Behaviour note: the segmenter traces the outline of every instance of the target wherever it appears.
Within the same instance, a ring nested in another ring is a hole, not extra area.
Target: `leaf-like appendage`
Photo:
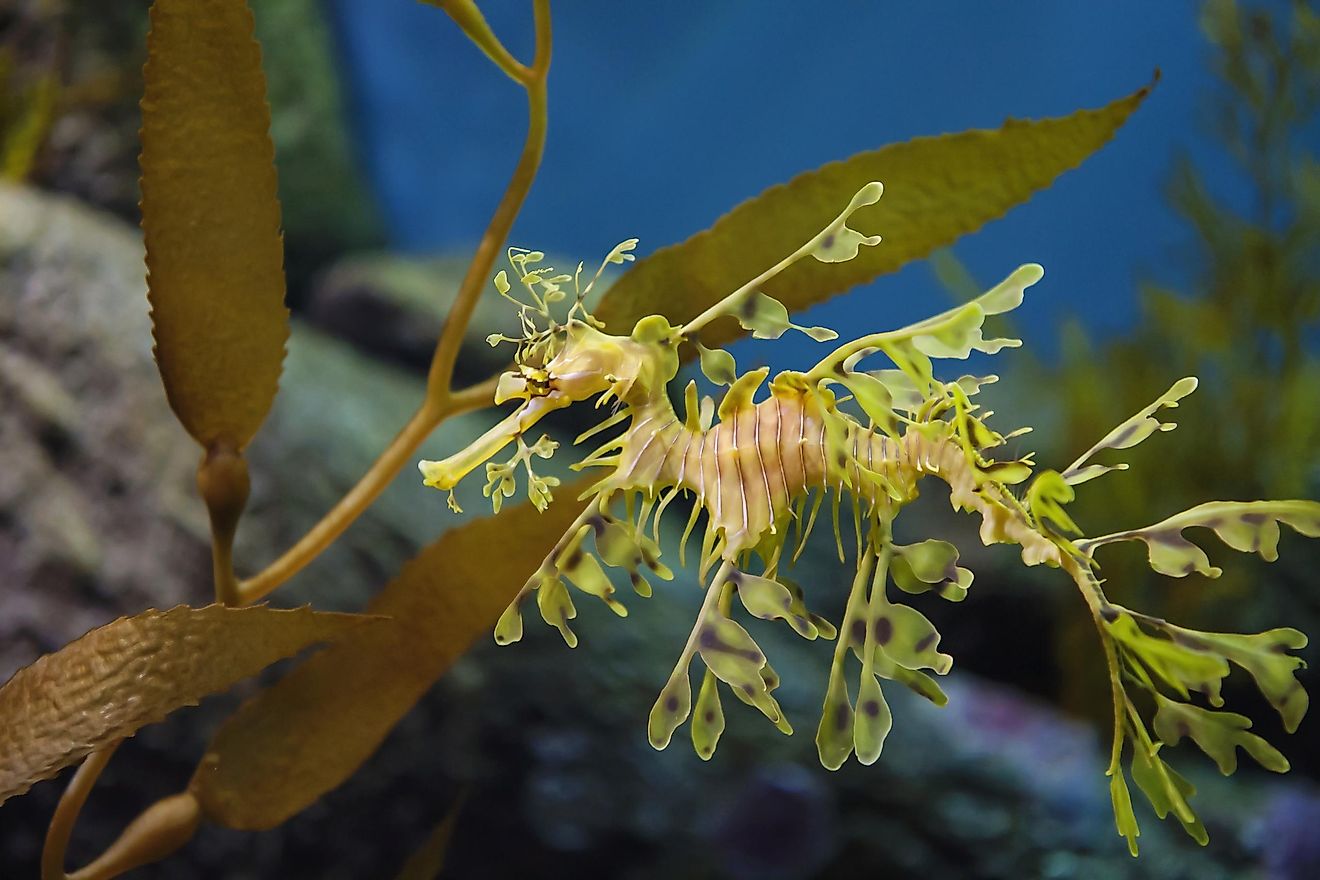
[[[627,617],[627,609],[613,597],[617,591],[595,556],[583,549],[581,545],[586,535],[591,532],[591,527],[584,524],[556,561],[559,572],[570,580],[576,588],[587,594],[599,599],[616,614],[621,617]]]
[[[1044,277],[1043,269],[1038,264],[1025,264],[1014,271],[1003,281],[976,299],[933,317],[899,329],[872,334],[841,346],[814,366],[809,376],[838,382],[862,359],[880,351],[895,363],[913,389],[924,400],[936,385],[931,358],[967,359],[972,351],[994,354],[1006,347],[1020,346],[1020,340],[1004,338],[985,339],[982,331],[986,317],[1011,311],[1022,303],[1026,289]],[[971,383],[979,389],[979,379]]]
[[[737,378],[736,364],[732,355],[721,349],[710,349],[698,343],[697,347],[699,352],[701,370],[707,379],[715,385],[732,385]]]
[[[876,652],[874,672],[882,678],[899,682],[920,696],[941,707],[947,704],[948,698],[935,680],[923,672],[906,668],[893,661],[881,648]]]
[[[1237,767],[1236,749],[1241,746],[1263,767],[1276,772],[1285,772],[1290,768],[1286,758],[1263,739],[1246,731],[1251,727],[1251,720],[1240,714],[1207,710],[1191,704],[1176,702],[1157,695],[1157,710],[1154,720],[1155,731],[1168,745],[1176,745],[1183,736],[1191,737],[1204,752],[1214,760],[1224,775],[1231,775]]]
[[[1161,422],[1157,416],[1159,410],[1163,408],[1176,408],[1180,400],[1195,391],[1199,381],[1194,377],[1186,377],[1175,383],[1171,388],[1149,405],[1111,431],[1101,440],[1064,470],[1062,475],[1069,484],[1075,485],[1086,482],[1111,471],[1128,469],[1128,464],[1122,463],[1112,465],[1086,464],[1090,458],[1106,449],[1126,449],[1138,445],[1157,431],[1165,432],[1173,430],[1177,424],[1172,422]]]
[[[892,727],[892,713],[883,695],[879,682],[874,675],[864,675],[861,681],[853,728],[854,747],[859,763],[866,765],[872,764],[880,757],[884,742]]]
[[[1229,547],[1244,552],[1255,552],[1268,561],[1276,560],[1280,521],[1308,537],[1320,537],[1320,503],[1302,500],[1230,502],[1207,502],[1148,527],[1075,542],[1077,548],[1088,556],[1093,555],[1095,548],[1118,541],[1141,540],[1147,545],[1150,564],[1156,572],[1175,577],[1180,577],[1196,572],[1209,577],[1218,577],[1223,571],[1211,565],[1205,552],[1182,535],[1184,528],[1199,527],[1212,529]]]
[[[841,664],[836,664],[832,669],[815,740],[822,765],[831,770],[838,770],[852,753],[854,748],[854,712],[846,682],[843,677]]]
[[[1128,717],[1125,736],[1131,739],[1133,750],[1132,775],[1160,818],[1174,812],[1188,834],[1204,846],[1209,836],[1188,802],[1196,790],[1159,758],[1160,749],[1190,736],[1217,764],[1225,776],[1236,770],[1236,748],[1243,747],[1264,767],[1282,773],[1289,767],[1285,758],[1261,738],[1248,732],[1250,719],[1234,713],[1208,710],[1169,698],[1164,691],[1171,690],[1183,701],[1189,700],[1191,691],[1199,691],[1214,707],[1222,707],[1221,685],[1231,661],[1247,669],[1283,718],[1288,731],[1293,732],[1307,708],[1307,695],[1292,673],[1304,663],[1286,651],[1306,646],[1306,637],[1296,630],[1284,628],[1253,635],[1210,633],[1181,628],[1161,619],[1142,616],[1114,604],[1104,618],[1107,636],[1113,640],[1126,680],[1150,692],[1156,702],[1155,731],[1162,741],[1152,740],[1142,721],[1133,714]],[[1116,800],[1116,817],[1121,830],[1127,820]],[[1117,762],[1109,772],[1118,772]]]
[[[1122,647],[1126,654],[1139,661],[1154,678],[1172,688],[1184,699],[1189,699],[1191,690],[1201,691],[1214,706],[1224,705],[1220,694],[1222,681],[1229,673],[1229,664],[1223,656],[1207,649],[1204,642],[1184,638],[1176,642],[1150,635],[1141,630],[1130,614],[1121,613],[1114,621],[1107,624],[1108,630]]]
[[[1000,128],[917,139],[866,152],[801,175],[789,183],[772,188],[734,209],[709,229],[640,261],[607,292],[594,314],[616,332],[627,332],[641,317],[658,312],[678,324],[701,313],[831,223],[837,208],[869,181],[883,181],[885,198],[856,212],[851,222],[863,230],[883,233],[885,242],[838,264],[802,259],[763,287],[793,313],[902,266],[1004,214],[1105,144],[1147,95],[1148,87],[1101,108],[1034,122],[1010,121]],[[740,331],[732,322],[716,322],[702,329],[701,340],[711,346],[726,343]]]
[[[928,400],[927,394],[918,389],[912,378],[899,369],[880,369],[866,373],[878,380],[887,388],[894,409],[914,413],[922,407]],[[990,375],[981,377],[966,375],[956,380],[953,384],[958,386],[964,394],[970,397],[978,393],[981,387],[998,382],[998,376]]]
[[[1246,670],[1252,675],[1260,691],[1277,711],[1289,733],[1295,732],[1310,705],[1308,694],[1294,675],[1297,670],[1306,666],[1300,657],[1289,654],[1287,650],[1300,650],[1308,644],[1307,636],[1294,628],[1278,628],[1255,634],[1217,633],[1196,631],[1168,625],[1169,629],[1177,633],[1183,643],[1195,646],[1205,651],[1213,651]]]
[[[761,673],[766,664],[765,655],[744,628],[734,621],[717,613],[712,613],[701,623],[697,638],[697,651],[712,673],[731,687],[741,698],[760,709],[773,722],[778,723],[782,717],[777,705],[769,695],[769,688]]]
[[[50,777],[91,752],[162,719],[178,708],[196,704],[202,697],[227,690],[238,681],[313,644],[330,640],[373,618],[357,615],[315,612],[310,609],[282,610],[261,606],[239,609],[215,605],[202,608],[180,606],[165,612],[152,610],[107,624],[16,673],[0,691],[0,802],[27,790],[33,783]]]
[[[369,605],[368,612],[394,618],[389,627],[369,627],[347,635],[242,706],[217,733],[191,784],[208,819],[229,828],[256,830],[275,827],[342,783],[372,754],[392,728],[474,640],[485,635],[536,566],[582,510],[583,505],[566,501],[586,486],[583,481],[542,514],[528,504],[507,507],[500,515],[448,531],[409,562]]]
[[[713,673],[707,668],[697,700],[693,717],[691,731],[694,749],[703,760],[708,760],[712,757],[725,726],[725,721],[718,691],[717,679]]]
[[[1191,808],[1189,801],[1196,791],[1194,786],[1164,762],[1157,752],[1160,745],[1155,745],[1155,753],[1147,752],[1143,744],[1137,743],[1134,747],[1133,761],[1131,767],[1134,780],[1151,805],[1158,818],[1163,819],[1171,813],[1180,821],[1187,833],[1201,845],[1208,843],[1208,834],[1204,826]]]
[[[928,618],[918,610],[901,604],[889,604],[873,623],[877,630],[883,629],[886,638],[876,637],[881,649],[898,664],[910,670],[930,669],[941,675],[947,674],[952,666],[953,658],[937,651],[940,635]]]
[[[730,577],[745,608],[754,616],[765,620],[782,619],[800,635],[809,640],[815,640],[819,634],[816,626],[804,612],[804,608],[795,607],[794,597],[787,587],[777,581],[736,571]]]
[[[910,545],[895,545],[890,571],[896,585],[907,593],[918,594],[932,590],[942,597],[951,601],[960,601],[965,598],[974,575],[970,570],[958,566],[959,553],[954,545],[944,541],[930,539]]]
[[[648,740],[655,749],[665,749],[672,738],[673,733],[691,712],[691,688],[686,666],[676,670],[662,690],[650,713],[648,724]]]
[[[873,426],[892,437],[898,437],[898,422],[893,409],[893,399],[888,387],[880,378],[866,373],[848,372],[845,376],[839,377],[838,381],[850,391]]]
[[[170,405],[188,432],[205,447],[221,441],[237,449],[244,447],[264,420],[276,393],[288,332],[288,311],[284,304],[283,250],[269,113],[259,47],[253,37],[253,18],[245,3],[228,0],[156,0],[152,7],[142,105],[141,204],[156,357]]]
[[[1130,853],[1134,857],[1138,855],[1137,839],[1140,835],[1140,830],[1133,810],[1130,794],[1122,768],[1115,768],[1111,777],[1110,787],[1111,799],[1116,825],[1120,835],[1127,840]]]
[[[781,302],[760,292],[754,292],[737,307],[735,314],[743,329],[753,332],[753,337],[759,339],[776,339],[789,329],[796,329],[817,341],[827,341],[837,338],[838,334],[828,328],[799,326],[791,321],[786,307]]]

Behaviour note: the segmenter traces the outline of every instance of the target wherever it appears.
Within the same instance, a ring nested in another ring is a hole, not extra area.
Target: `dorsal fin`
[[[696,433],[702,430],[700,415],[700,408],[697,387],[695,380],[689,380],[685,388],[684,398],[685,402],[685,426],[688,431]]]
[[[750,371],[737,379],[729,388],[723,398],[718,411],[719,419],[723,421],[743,407],[751,404],[755,392],[768,376],[769,370],[768,366],[756,370]]]

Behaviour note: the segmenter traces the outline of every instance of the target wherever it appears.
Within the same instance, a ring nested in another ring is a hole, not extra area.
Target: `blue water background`
[[[641,238],[640,254],[685,238],[748,196],[831,160],[915,136],[1000,125],[1006,116],[1043,117],[1101,105],[1148,83],[1156,66],[1164,73],[1158,88],[1110,145],[1035,199],[957,245],[956,253],[986,286],[1027,260],[1043,263],[1048,275],[1019,314],[1028,345],[1048,355],[1057,351],[1058,324],[1074,314],[1098,337],[1123,331],[1137,319],[1136,279],[1153,275],[1176,282],[1186,277],[1189,233],[1163,201],[1163,189],[1176,154],[1189,153],[1231,201],[1246,202],[1245,184],[1208,135],[1208,96],[1217,86],[1207,64],[1212,50],[1197,27],[1197,5],[1187,0],[880,3],[621,2],[565,0],[554,5],[555,49],[551,80],[551,129],[542,173],[515,229],[512,242],[592,262],[625,236]],[[488,64],[442,13],[420,4],[330,0],[349,78],[353,123],[395,247],[412,252],[471,249],[486,223],[520,148],[526,124],[523,93]],[[947,307],[950,298],[922,263],[819,306],[806,318],[850,333],[901,325]],[[493,27],[516,55],[531,58],[530,3],[501,1],[482,4]],[[812,359],[814,344],[793,333],[778,342],[734,349],[740,358],[787,368]]]

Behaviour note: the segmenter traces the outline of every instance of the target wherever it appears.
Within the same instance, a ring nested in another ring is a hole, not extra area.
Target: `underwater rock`
[[[280,181],[287,266],[292,288],[299,291],[321,263],[344,250],[378,245],[384,236],[381,220],[361,173],[345,111],[345,89],[335,65],[335,44],[326,12],[318,0],[266,0],[252,5],[263,58]],[[141,79],[149,0],[123,0],[109,5],[96,0],[63,0],[53,3],[7,4],[2,23],[24,33],[24,55],[34,55],[33,68],[63,77],[61,99],[51,117],[29,178],[43,187],[65,192],[129,219],[137,214]]]
[[[382,252],[353,254],[336,261],[311,285],[303,311],[310,322],[333,336],[347,340],[372,357],[400,365],[423,375],[435,349],[437,338],[466,269],[467,261],[461,258],[416,258]],[[518,325],[506,303],[494,296],[481,297],[455,367],[459,384],[479,381],[504,369],[511,359],[507,348],[495,348],[486,343],[488,333],[513,333]]]
[[[136,227],[75,201],[21,186],[0,184],[0,450],[0,584],[0,679],[110,619],[149,608],[211,602],[208,526],[193,481],[199,453],[170,412],[152,358],[141,237]],[[357,479],[421,401],[422,381],[295,321],[277,405],[250,449],[253,495],[238,537],[237,555],[241,574],[272,559],[316,521]],[[315,600],[323,607],[357,608],[420,546],[461,520],[439,506],[434,517],[418,516],[433,495],[406,474],[336,544],[275,598],[280,605]],[[143,730],[107,770],[106,785],[132,804],[143,804],[173,767],[177,786],[205,746],[217,715],[234,702],[227,697]],[[64,781],[40,784],[31,795],[6,804],[0,823],[0,864],[24,877],[18,866],[34,865],[45,823]],[[104,839],[121,825],[124,811],[98,793],[84,816],[93,839]],[[448,424],[424,448],[439,452],[479,433],[492,419],[467,415]]]
[[[0,187],[0,381],[6,405],[0,408],[0,435],[7,466],[0,470],[0,549],[0,578],[11,587],[0,595],[0,677],[112,617],[149,608],[210,601],[208,528],[193,482],[198,453],[170,413],[152,359],[140,234],[129,225],[68,199],[20,187]],[[263,564],[302,534],[361,474],[422,399],[421,381],[295,322],[278,401],[249,453],[254,479],[249,514],[239,531],[239,567]],[[453,519],[417,517],[427,494],[404,479],[303,577],[317,582],[317,601],[332,605],[359,604],[407,557]],[[480,416],[457,420],[445,427],[459,435],[478,432],[488,420]],[[440,449],[450,445],[442,431],[430,442]]]

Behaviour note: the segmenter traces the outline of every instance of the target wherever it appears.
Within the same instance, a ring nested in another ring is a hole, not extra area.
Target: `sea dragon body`
[[[1193,525],[1212,529],[1230,546],[1274,559],[1281,522],[1308,536],[1320,536],[1320,505],[1310,501],[1210,502],[1145,528],[1085,540],[1065,509],[1078,485],[1127,466],[1089,463],[1099,451],[1128,448],[1172,426],[1156,416],[1196,388],[1196,379],[1184,379],[1061,471],[1033,471],[1032,457],[991,458],[1027,428],[1001,436],[972,398],[995,377],[936,379],[931,360],[996,352],[1019,341],[982,336],[985,318],[1015,309],[1044,271],[1028,263],[977,299],[901,330],[875,333],[841,345],[806,372],[780,372],[758,402],[767,369],[737,375],[731,355],[702,347],[697,333],[716,317],[732,316],[759,338],[774,338],[792,327],[825,342],[833,331],[793,326],[784,307],[758,288],[800,257],[839,263],[880,242],[847,226],[851,214],[881,197],[876,182],[858,192],[844,212],[794,253],[681,327],[655,315],[640,320],[628,336],[610,335],[586,310],[580,277],[538,267],[542,254],[514,249],[509,258],[531,302],[514,300],[504,271],[494,281],[500,293],[518,304],[524,335],[517,342],[516,369],[502,375],[494,402],[522,401],[517,410],[448,460],[420,463],[426,484],[448,490],[483,461],[495,510],[515,489],[515,468],[526,467],[530,500],[543,510],[557,481],[535,475],[532,460],[551,456],[556,445],[544,437],[529,448],[522,438],[545,414],[580,401],[614,402],[614,412],[576,441],[622,426],[575,467],[607,470],[585,493],[586,507],[528,580],[496,626],[496,641],[507,644],[522,636],[521,606],[534,595],[542,616],[575,645],[568,622],[576,614],[565,580],[626,616],[601,563],[626,570],[637,593],[651,595],[644,571],[669,579],[658,543],[664,510],[681,494],[694,499],[679,554],[704,512],[706,521],[697,571],[707,595],[680,658],[650,714],[649,739],[661,749],[690,715],[693,746],[709,759],[724,728],[718,681],[786,732],[792,731],[772,693],[780,681],[747,631],[731,618],[734,595],[754,618],[781,619],[806,639],[838,637],[816,740],[822,762],[833,770],[854,753],[865,764],[877,760],[892,722],[880,680],[894,681],[941,705],[947,698],[925,670],[945,675],[953,659],[938,650],[940,635],[925,615],[888,597],[889,580],[905,593],[933,592],[954,602],[964,598],[972,579],[947,541],[895,544],[891,524],[929,474],[947,483],[954,508],[980,513],[982,541],[1018,543],[1024,564],[1060,567],[1074,580],[1094,617],[1110,673],[1116,716],[1109,774],[1118,827],[1135,853],[1136,824],[1120,759],[1131,742],[1133,777],[1161,816],[1172,812],[1199,841],[1206,835],[1187,802],[1191,789],[1158,755],[1161,745],[1189,736],[1228,770],[1240,745],[1270,769],[1287,769],[1283,756],[1250,732],[1245,717],[1195,706],[1189,693],[1199,690],[1214,707],[1230,662],[1249,670],[1292,732],[1306,710],[1307,696],[1292,674],[1303,662],[1286,651],[1306,645],[1305,635],[1287,628],[1251,635],[1196,633],[1108,602],[1095,573],[1094,549],[1120,540],[1144,541],[1156,571],[1175,576],[1219,573],[1181,531]],[[845,557],[839,511],[848,496],[856,539],[856,572],[839,627],[807,609],[805,592],[781,573],[800,553],[828,494],[840,558]],[[681,418],[667,396],[685,346],[694,344],[708,379],[727,388],[717,409],[688,382]],[[1154,738],[1126,692],[1131,684],[1155,694]],[[698,655],[707,666],[694,710],[688,669]],[[856,701],[843,676],[849,653],[862,665]],[[562,322],[551,315],[571,280],[576,297]],[[884,354],[898,369],[858,371],[860,361]],[[630,261],[633,239],[607,256],[606,264]],[[515,440],[519,451],[503,465],[488,460]],[[622,518],[611,510],[620,499],[627,511]]]

